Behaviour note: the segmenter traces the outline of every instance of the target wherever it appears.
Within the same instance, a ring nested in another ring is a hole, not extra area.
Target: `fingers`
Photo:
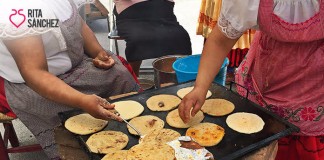
[[[111,111],[113,110],[105,110],[104,115],[106,117],[108,118],[106,119],[111,119],[121,122],[123,121],[121,117],[117,116],[116,114]]]
[[[115,63],[114,59],[110,56],[108,57],[106,58],[108,59],[103,60],[97,57],[98,58],[93,59],[93,64],[98,68],[104,69],[108,69],[112,67]]]
[[[185,106],[183,101],[182,101],[179,106],[178,109],[179,115],[181,119],[185,122],[185,118],[184,109]]]
[[[186,123],[190,120],[190,111],[191,109],[194,105],[193,101],[189,99],[184,98],[181,103],[179,107],[179,114],[182,120]]]
[[[105,53],[101,53],[103,54],[98,54],[98,56],[97,56],[99,60],[103,61],[107,61],[108,60],[110,56]]]
[[[193,101],[191,100],[187,100],[185,104],[186,107],[184,109],[185,121],[183,122],[188,123],[191,117],[190,114],[191,110],[194,105]]]
[[[103,107],[105,109],[109,110],[113,110],[115,106],[115,104],[111,104],[108,102],[109,101],[98,96],[99,98],[99,105]]]
[[[114,109],[115,105],[114,104],[110,104],[107,100],[102,98],[98,96],[97,97],[99,104],[99,106],[103,108],[100,109],[102,109],[102,113],[103,119],[112,119],[118,121],[123,121],[122,118],[115,114],[115,110]]]
[[[101,67],[103,62],[100,60],[96,58],[97,59],[93,59],[93,64],[98,68],[103,68]]]
[[[115,106],[114,104],[110,104],[109,101],[107,104],[106,102],[103,106],[103,108],[110,110],[113,110]]]
[[[115,63],[115,61],[110,55],[107,61],[107,64],[109,68],[112,67]]]
[[[197,114],[201,107],[201,103],[198,101],[196,101],[196,103],[193,108],[191,112],[191,116],[193,117]]]

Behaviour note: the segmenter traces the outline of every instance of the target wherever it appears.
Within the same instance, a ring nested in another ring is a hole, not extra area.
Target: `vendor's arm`
[[[86,54],[92,58],[93,58],[93,62],[96,67],[104,69],[108,69],[113,66],[115,62],[114,61],[110,55],[108,54],[107,53],[99,43],[95,35],[86,23],[82,20],[82,35],[84,42],[84,49]]]
[[[122,120],[121,119],[108,110],[114,108],[114,106],[107,104],[99,97],[95,95],[87,95],[80,92],[74,89],[58,78],[54,75],[48,72],[48,67],[42,40],[41,36],[31,36],[13,40],[3,41],[15,60],[20,72],[26,83],[29,87],[42,96],[52,101],[73,107],[76,107],[82,109],[90,114],[95,117],[103,119],[113,118],[118,120]]]
[[[205,96],[214,78],[218,73],[223,62],[225,58],[228,53],[232,48],[241,35],[248,29],[253,28],[257,26],[258,8],[259,4],[259,0],[249,0],[245,1],[235,0],[226,0],[222,2],[222,6],[217,25],[210,34],[205,44],[201,59],[197,78],[195,86],[192,92],[185,96],[179,107],[179,113],[181,118],[186,122],[190,119],[190,109],[193,108],[192,115],[195,115],[199,110],[203,104],[205,100]]]
[[[184,122],[188,122],[190,118],[190,111],[193,107],[192,113],[191,111],[192,116],[198,112],[202,106],[205,100],[205,96],[212,82],[222,66],[223,62],[227,55],[238,39],[231,39],[225,36],[216,26],[210,34],[208,38],[204,47],[200,62],[198,73],[194,89],[188,95],[184,97],[179,107],[179,113]]]

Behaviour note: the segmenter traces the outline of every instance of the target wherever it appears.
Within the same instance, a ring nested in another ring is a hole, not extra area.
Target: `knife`
[[[121,117],[119,112],[117,110],[114,109],[110,111],[112,112],[116,115],[120,117],[126,124],[136,131],[139,136],[142,137],[144,136],[138,131],[140,130],[138,130],[126,120],[122,117]],[[107,101],[109,100],[103,99],[105,104],[111,104]]]
[[[126,120],[120,116],[120,113],[116,110],[114,110],[114,114],[118,116],[129,126],[136,131],[139,136],[142,137],[144,136],[139,132],[141,131],[138,130]]]

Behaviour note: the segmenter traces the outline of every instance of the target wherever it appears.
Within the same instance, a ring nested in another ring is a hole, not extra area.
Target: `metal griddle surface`
[[[247,112],[257,114],[264,120],[265,124],[264,129],[260,132],[252,134],[241,134],[229,128],[226,124],[226,120],[227,116],[217,117],[210,116],[206,114],[203,122],[210,122],[222,126],[225,130],[225,135],[222,141],[216,146],[206,148],[212,153],[217,160],[229,160],[236,159],[250,152],[267,145],[272,141],[298,131],[297,127],[293,125],[265,109],[257,105],[243,97],[220,85],[216,84],[212,84],[211,88],[209,89],[213,94],[211,98],[222,98],[230,101],[235,104],[235,109],[233,113],[238,112]],[[168,112],[151,112],[146,106],[146,100],[152,96],[160,94],[170,94],[175,95],[178,90],[189,86],[193,86],[194,82],[185,83],[158,89],[147,91],[139,94],[117,99],[111,102],[126,100],[133,100],[140,103],[145,107],[144,112],[140,115],[154,115],[160,118],[166,122],[166,116]],[[129,136],[129,142],[125,149],[129,149],[138,143],[139,137],[130,134],[127,129],[126,124],[114,121],[110,121],[104,130],[108,130],[121,131]],[[82,136],[76,135],[79,139],[91,158],[96,160],[100,160],[104,155],[100,154],[90,153],[87,149],[85,145],[86,140],[88,139],[90,135],[86,136]],[[74,110],[60,113],[59,114],[63,124],[70,117],[82,113],[81,111]],[[177,131],[184,136],[187,129],[180,129],[174,128],[165,123],[165,128],[169,128]]]

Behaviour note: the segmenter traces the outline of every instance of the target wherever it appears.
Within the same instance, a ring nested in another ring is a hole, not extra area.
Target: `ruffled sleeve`
[[[252,28],[256,28],[257,24],[258,11],[260,0],[223,0],[222,3],[222,7],[218,22],[218,25],[222,32],[229,38],[234,39],[238,38],[247,30]]]

